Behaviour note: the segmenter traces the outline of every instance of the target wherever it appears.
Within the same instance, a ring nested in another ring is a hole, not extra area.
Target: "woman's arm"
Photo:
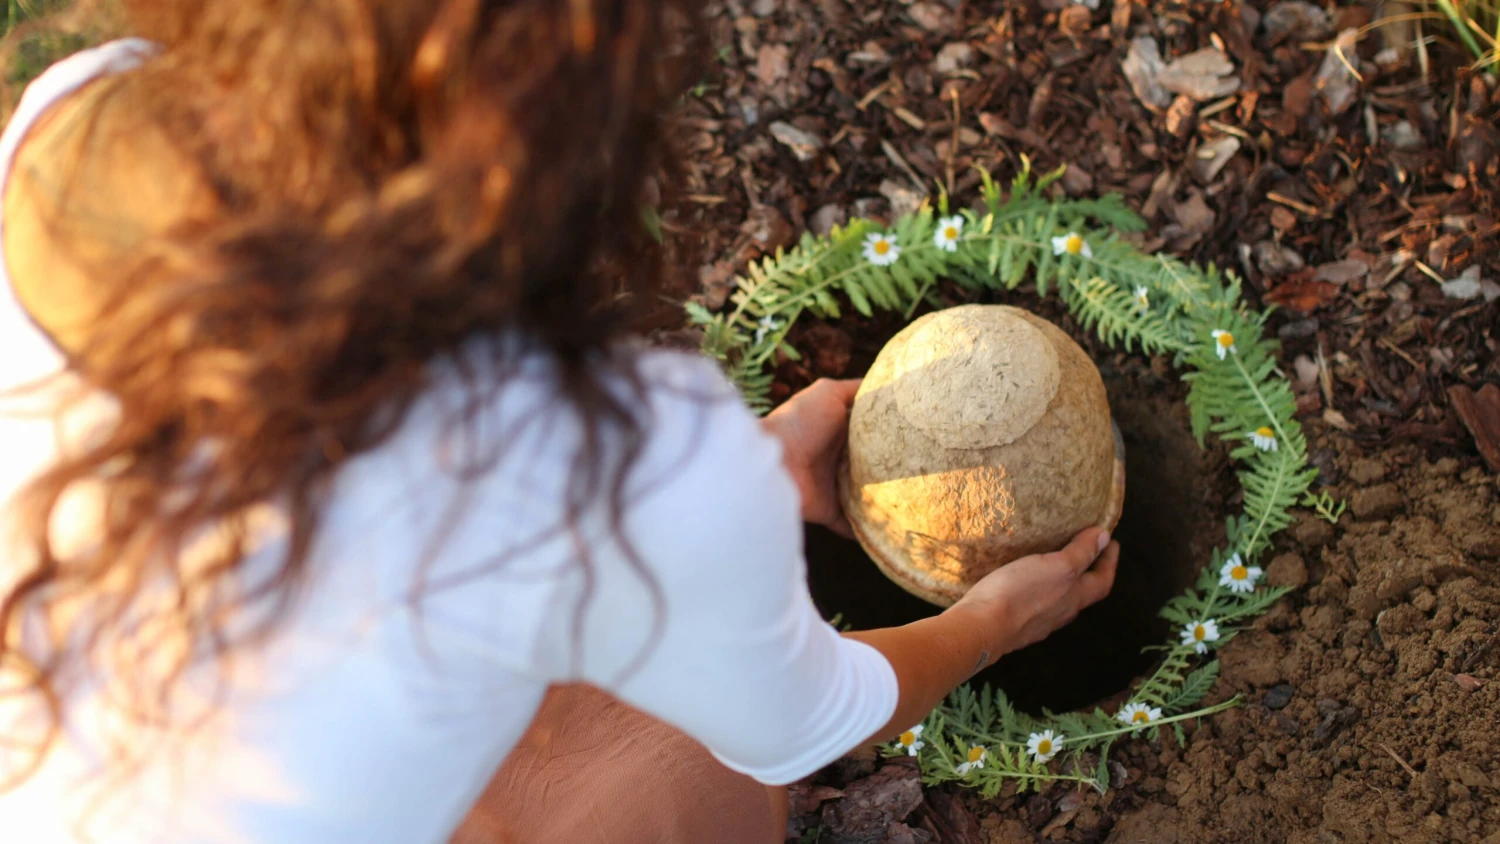
[[[951,690],[1004,655],[1032,644],[1072,621],[1081,610],[1105,597],[1112,587],[1119,555],[1119,545],[1110,541],[1108,533],[1095,528],[1083,531],[1064,549],[1055,553],[1024,558],[1002,567],[975,585],[963,599],[939,615],[900,627],[844,634],[878,649],[896,672],[900,695],[894,716],[869,739],[881,742],[922,721]]]
[[[1005,654],[1037,642],[1072,620],[1080,610],[1102,599],[1112,587],[1119,550],[1104,530],[1085,529],[1063,551],[1012,561],[975,586],[958,604],[937,616],[900,627],[845,634],[880,651],[895,670],[901,695],[893,718],[871,739],[879,741],[897,734],[924,718],[952,689]],[[783,463],[798,489],[803,519],[851,535],[836,494],[836,471],[846,438],[849,412],[861,381],[822,379],[788,400],[765,418],[762,426],[781,442]]]
[[[1109,554],[1097,573],[1083,576],[1098,547],[1097,532],[1082,539],[1088,553],[1071,552],[1072,567],[1060,573],[1057,555],[1018,560],[976,585],[969,596],[937,617],[894,629],[843,636],[820,617],[807,588],[801,533],[812,495],[833,474],[787,465],[799,459],[768,433],[775,422],[757,420],[734,399],[708,403],[661,394],[644,467],[673,467],[665,481],[631,501],[624,526],[640,566],[615,553],[607,534],[594,537],[588,588],[596,598],[573,627],[572,602],[561,603],[542,667],[549,679],[590,681],[697,738],[727,766],[770,784],[788,784],[816,771],[867,740],[891,737],[915,723],[978,667],[1049,632],[1106,589],[1114,568]],[[838,432],[847,419],[847,407],[827,385],[815,388]],[[814,424],[797,426],[803,441],[841,449],[841,437]],[[704,392],[723,376],[703,366]],[[796,454],[825,458],[823,449],[801,448]],[[779,423],[805,399],[794,399]]]

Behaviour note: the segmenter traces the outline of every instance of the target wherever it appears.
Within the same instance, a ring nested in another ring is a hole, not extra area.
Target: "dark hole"
[[[1107,382],[1113,413],[1125,441],[1127,454],[1127,493],[1122,518],[1114,534],[1122,545],[1122,557],[1113,593],[1043,642],[1008,655],[973,680],[1003,689],[1020,709],[1039,714],[1043,708],[1058,711],[1087,707],[1120,691],[1159,657],[1155,652],[1142,653],[1142,647],[1164,643],[1169,631],[1157,610],[1192,582],[1222,527],[1209,500],[1213,487],[1204,468],[1208,460],[1191,436],[1183,406],[1158,395],[1147,397],[1121,380]],[[902,625],[937,613],[940,609],[912,596],[885,578],[857,544],[821,528],[809,527],[806,537],[811,592],[825,618],[839,613],[854,630]]]

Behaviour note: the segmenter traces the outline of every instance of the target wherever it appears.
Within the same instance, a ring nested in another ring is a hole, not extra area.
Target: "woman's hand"
[[[808,522],[824,525],[847,537],[852,533],[838,500],[836,480],[838,463],[845,447],[849,413],[861,382],[857,379],[847,380],[820,379],[785,402],[763,420],[764,428],[782,442],[783,462],[796,484],[801,497],[803,519]]]
[[[1113,586],[1120,551],[1118,543],[1111,542],[1107,531],[1093,528],[1081,532],[1068,546],[1057,552],[1021,558],[1001,567],[974,585],[950,611],[966,614],[978,624],[986,625],[994,632],[981,669],[1006,654],[1038,642],[1072,621],[1080,611],[1104,598]]]
[[[954,688],[1004,655],[1037,642],[1069,622],[1084,608],[1102,599],[1112,588],[1120,549],[1103,530],[1092,528],[1081,532],[1067,547],[1058,552],[1022,558],[1002,567],[975,584],[961,600],[940,614],[900,627],[844,634],[878,649],[887,659],[897,676],[901,696],[892,719],[869,740],[881,742],[923,719]]]

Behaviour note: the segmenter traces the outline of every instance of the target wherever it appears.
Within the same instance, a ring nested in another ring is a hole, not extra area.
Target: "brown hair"
[[[284,611],[302,582],[330,480],[345,462],[387,440],[428,385],[429,365],[488,335],[520,334],[551,352],[563,394],[585,421],[584,443],[574,460],[567,505],[570,519],[599,491],[609,494],[617,528],[623,475],[641,444],[640,421],[603,383],[612,370],[639,390],[626,357],[613,350],[657,272],[639,246],[640,206],[648,177],[661,162],[661,113],[693,63],[701,11],[689,0],[125,0],[128,29],[163,46],[160,54],[112,83],[109,97],[180,145],[180,160],[211,193],[215,212],[134,246],[127,260],[98,275],[112,294],[71,356],[74,371],[118,402],[119,420],[98,440],[64,457],[29,488],[18,510],[29,568],[0,599],[0,669],[25,677],[0,694],[35,694],[47,703],[54,724],[36,754],[40,765],[61,720],[61,680],[108,637],[171,633],[220,655],[251,638],[229,639],[215,596],[245,558],[247,519],[262,502],[285,502],[289,548],[274,578],[248,597]],[[78,554],[58,552],[46,530],[67,492],[83,484],[96,489],[103,506],[97,544]],[[166,668],[133,685],[135,697],[165,700],[190,659],[191,649],[166,655]],[[206,563],[184,564],[183,551],[206,524],[230,537]],[[147,581],[169,583],[172,599],[139,627]],[[21,649],[21,622],[36,616],[54,640]],[[497,387],[470,371],[472,405]],[[626,444],[613,459],[601,445],[605,430]],[[506,371],[505,344],[493,343],[500,372]]]

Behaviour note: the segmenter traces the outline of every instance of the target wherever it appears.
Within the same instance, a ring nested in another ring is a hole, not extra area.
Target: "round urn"
[[[931,313],[912,322],[883,348],[864,380],[851,411],[847,455],[841,467],[839,490],[844,510],[862,546],[887,577],[911,593],[940,606],[951,605],[982,577],[1019,557],[1058,550],[1089,525],[1113,529],[1120,516],[1125,488],[1123,446],[1112,421],[1103,381],[1088,355],[1058,327],[1028,312],[1008,306],[968,305]]]

